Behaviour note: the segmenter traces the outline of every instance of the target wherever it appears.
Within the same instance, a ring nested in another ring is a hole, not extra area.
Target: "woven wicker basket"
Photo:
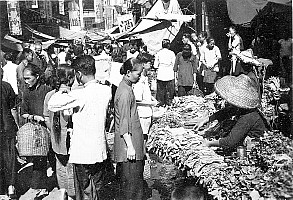
[[[45,128],[39,124],[34,122],[29,122],[25,124],[18,130],[17,135],[17,148],[20,156],[46,156],[49,150],[50,140],[49,134],[46,128]]]

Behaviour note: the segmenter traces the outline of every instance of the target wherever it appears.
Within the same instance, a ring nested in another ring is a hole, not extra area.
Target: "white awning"
[[[195,19],[195,15],[190,15],[174,14],[159,14],[157,15],[155,16],[157,17],[142,17],[142,19],[148,19],[156,21],[165,20],[171,21],[174,22],[180,21],[187,22],[191,22],[193,18],[194,19]]]
[[[51,36],[48,35],[40,32],[33,29],[27,25],[24,25],[27,30],[34,34],[50,40],[52,40],[57,39],[55,37]]]

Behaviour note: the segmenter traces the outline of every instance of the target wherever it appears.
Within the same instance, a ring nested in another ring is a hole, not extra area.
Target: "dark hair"
[[[34,52],[29,48],[24,48],[22,52],[23,54],[27,54],[32,53]]]
[[[68,84],[70,80],[70,79],[74,78],[74,69],[72,68],[67,64],[61,64],[57,69],[56,76],[54,77],[55,81],[55,89],[57,92],[60,88],[61,84]],[[61,115],[60,111],[56,111],[58,112],[54,112],[53,117],[53,126],[52,126],[55,139],[58,144],[60,143],[61,139],[61,132],[60,115]]]
[[[192,52],[191,45],[189,44],[184,44],[182,54],[182,56],[184,60],[189,59],[190,59],[192,55],[191,50]]]
[[[145,63],[150,62],[153,60],[153,56],[151,54],[147,53],[139,53],[137,57],[137,58],[141,63]]]
[[[162,47],[165,48],[169,49],[170,47],[170,40],[168,39],[163,39],[162,43]]]
[[[104,50],[104,48],[103,44],[96,42],[93,47],[93,48],[96,53],[96,55],[99,55],[99,50]]]
[[[235,26],[231,26],[230,25],[229,30],[230,28],[234,30],[236,33],[237,31]]]
[[[188,33],[184,33],[183,36],[184,37],[189,39],[190,41],[191,39],[191,35]]]
[[[73,60],[72,67],[77,71],[83,72],[82,73],[87,76],[88,75],[95,75],[96,71],[95,65],[95,61],[93,57],[89,55],[82,55]]]
[[[14,56],[12,52],[8,52],[6,53],[5,53],[3,57],[5,57],[3,58],[9,61],[13,61],[14,60]]]
[[[190,44],[184,44],[183,46],[183,50],[187,50],[192,51],[190,50],[192,49]],[[187,48],[188,48],[189,49],[187,49]]]
[[[113,50],[113,46],[111,44],[107,44],[103,47],[110,50],[110,52],[111,54]]]
[[[208,45],[211,41],[215,41],[214,38],[210,37],[208,38],[207,39],[207,43]]]
[[[74,78],[75,74],[74,69],[67,64],[62,64],[60,65],[59,65],[56,72],[57,80],[57,88],[55,89],[59,90],[61,84],[68,84],[70,80],[70,79]]]
[[[122,64],[123,60],[123,49],[119,47],[115,48],[114,48],[111,54],[113,55],[111,55],[114,62],[121,62]]]
[[[208,35],[206,31],[203,31],[198,34],[205,38],[207,38]]]
[[[35,45],[41,45],[42,47],[42,42],[40,41],[35,41]]]
[[[75,56],[77,57],[83,55],[83,45],[81,44],[77,44],[73,46],[73,51]]]
[[[15,62],[16,64],[20,64],[25,58],[26,60],[26,55],[33,52],[32,50],[28,48],[24,48],[21,53],[19,57],[18,56]]]
[[[130,58],[125,61],[120,69],[120,74],[123,75],[127,74],[128,71],[134,71],[136,67],[136,65],[140,63],[140,60],[136,58]]]
[[[23,71],[28,70],[31,72],[31,75],[36,77],[37,76],[41,76],[42,74],[42,72],[40,68],[34,64],[30,63],[28,63],[28,64],[23,70]]]
[[[182,179],[176,183],[175,184],[175,188],[172,192],[171,197],[172,200],[183,200],[187,198],[191,200],[201,200],[202,198],[205,199],[207,198],[207,191],[203,188],[200,186],[196,185],[196,183],[195,179],[191,178],[186,178]]]
[[[23,69],[23,73],[26,70],[30,71],[30,73],[31,75],[36,77],[39,76],[38,81],[38,83],[43,84],[45,83],[45,76],[41,69],[39,67],[34,64],[30,63],[28,63],[28,65]]]

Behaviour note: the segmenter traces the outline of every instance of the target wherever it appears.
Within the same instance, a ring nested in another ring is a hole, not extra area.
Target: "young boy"
[[[196,181],[193,179],[187,179],[189,178],[181,180],[180,181],[179,183],[172,192],[171,195],[171,200],[205,200],[207,199],[206,195],[206,191],[202,190],[204,189],[196,185]]]

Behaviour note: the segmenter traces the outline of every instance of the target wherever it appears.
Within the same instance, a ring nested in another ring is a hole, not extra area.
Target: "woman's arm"
[[[229,135],[223,138],[219,139],[219,146],[226,148],[233,148],[239,145],[241,145],[244,140],[248,134],[253,128],[258,121],[259,119],[257,116],[252,113],[251,113],[241,116],[233,127],[230,132]]]
[[[135,160],[136,155],[135,148],[134,150],[133,144],[131,138],[131,134],[129,133],[125,133],[124,135],[123,133],[123,138],[126,144],[127,148],[127,158],[130,160]]]
[[[119,132],[121,136],[124,140],[126,144],[127,148],[127,158],[130,160],[134,160],[135,158],[136,153],[133,145],[131,137],[132,137],[131,132],[131,116],[130,118],[131,95],[128,93],[130,92],[125,91],[120,97],[118,100],[118,111],[120,116],[119,117]]]

